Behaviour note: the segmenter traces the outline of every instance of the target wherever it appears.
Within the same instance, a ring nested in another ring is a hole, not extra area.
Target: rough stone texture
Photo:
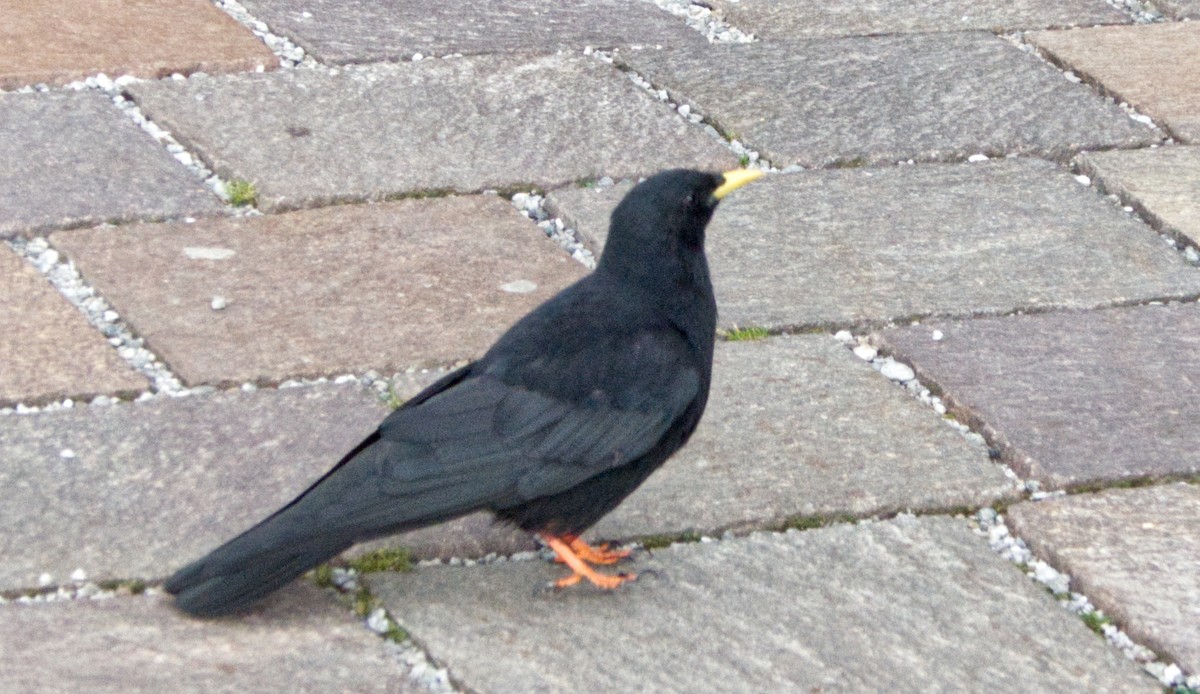
[[[1056,61],[1098,83],[1104,91],[1124,101],[1163,124],[1179,141],[1200,144],[1200,60],[1196,60],[1200,45],[1200,23],[1185,22],[1117,27],[1103,27],[1063,31],[1034,32],[1026,36],[1034,45],[1051,54]]]
[[[1159,230],[1180,240],[1200,246],[1200,164],[1200,147],[1161,147],[1151,149],[1089,153],[1080,155],[1077,160],[1081,167],[1107,191],[1119,195],[1125,204],[1133,206]]]
[[[899,511],[976,507],[1013,494],[1012,486],[999,466],[990,462],[982,446],[973,446],[932,411],[886,380],[828,335],[809,335],[720,344],[714,361],[714,374],[707,413],[691,442],[621,506],[595,526],[592,534],[611,539],[691,530],[713,532],[728,528],[764,527],[794,516],[868,515]]]
[[[544,205],[549,214],[562,218],[565,227],[574,229],[578,238],[598,256],[602,252],[607,238],[611,214],[618,203],[636,184],[632,181],[620,181],[611,186],[597,187],[567,187],[550,191],[545,198]],[[722,205],[709,229],[714,229],[734,198],[730,196]],[[707,248],[710,258],[714,232],[709,230]],[[734,195],[744,195],[746,189],[742,189]]]
[[[260,191],[260,206],[273,210],[337,201],[380,198],[408,191],[451,190],[470,192],[491,188],[548,187],[583,178],[646,174],[671,166],[728,169],[737,161],[728,149],[639,88],[610,66],[585,56],[558,55],[532,58],[495,57],[463,58],[345,69],[335,74],[313,70],[133,85],[130,89],[149,116],[164,123],[224,177],[253,180]]]
[[[589,47],[610,48],[638,45],[706,43],[701,34],[686,27],[683,21],[643,0],[581,0],[570,3],[546,3],[535,0],[519,0],[501,5],[460,0],[373,1],[359,0],[313,0],[300,6],[281,0],[247,0],[243,4],[259,19],[268,23],[276,32],[285,33],[320,61],[336,63],[359,63],[410,58],[415,52],[423,55],[545,53]]]
[[[810,327],[899,320],[917,315],[973,315],[1043,307],[1083,308],[1142,299],[1200,295],[1200,275],[1152,232],[1077,182],[1065,170],[1044,161],[1020,159],[985,163],[807,172],[767,177],[735,192],[722,202],[708,231],[706,242],[723,326]],[[624,190],[619,184],[607,189],[554,191],[547,202],[592,237],[602,241],[609,211]]]
[[[230,392],[28,415],[4,417],[0,432],[0,508],[0,557],[0,590],[34,587],[43,571],[62,582],[78,567],[94,580],[162,577],[267,516],[306,488],[375,427],[387,412],[374,396],[357,388],[326,386],[246,393]]]
[[[1095,494],[1073,496],[1016,505],[1008,510],[1008,519],[1015,530],[1037,552],[1073,578],[1072,588],[1087,595],[1092,602],[1116,621],[1134,640],[1167,655],[1188,673],[1200,672],[1200,533],[1196,532],[1200,509],[1200,485],[1176,484],[1134,489],[1114,489]]]
[[[0,186],[0,237],[43,229],[218,212],[223,208],[218,198],[116,108],[106,97],[95,93],[0,94]]]
[[[1013,486],[981,446],[974,446],[943,422],[929,409],[887,381],[829,336],[780,336],[761,341],[718,344],[708,410],[690,443],[588,534],[592,537],[613,540],[697,532],[718,535],[726,529],[770,528],[796,517],[862,516],[900,511],[976,507],[1014,496]],[[370,546],[405,546],[418,558],[478,556],[533,548],[529,536],[490,522],[490,515],[479,514],[449,524],[388,538]]]
[[[134,0],[91,0],[54,3],[54,12],[47,12],[43,3],[24,0],[0,3],[0,90],[36,83],[62,84],[101,72],[113,78],[126,74],[149,78],[199,71],[212,73],[274,68],[279,59],[248,30],[206,0],[169,0],[153,2]]]
[[[1154,5],[1167,14],[1177,19],[1200,19],[1200,0],[1157,0]]]
[[[0,608],[0,642],[13,645],[0,660],[0,689],[9,692],[62,691],[114,692],[237,692],[260,691],[322,692],[413,692],[422,690],[406,680],[407,668],[397,661],[394,646],[366,630],[351,613],[311,586],[297,585],[282,591],[250,614],[227,620],[199,620],[175,611],[161,595],[34,605],[7,605]]]
[[[1059,158],[1083,148],[1140,146],[1160,139],[1150,128],[1132,121],[1120,109],[1093,94],[1087,86],[1066,81],[1054,68],[989,33],[956,33],[772,42],[649,50],[622,54],[617,57],[652,83],[711,119],[721,131],[742,141],[776,165],[824,166],[831,164],[960,159],[976,153],[1029,153]]]
[[[0,247],[0,342],[0,406],[21,402],[27,404],[72,397],[87,399],[97,394],[130,393],[147,387],[147,381],[122,361],[100,333],[92,329],[83,315],[66,301],[32,266],[6,248]]]
[[[798,3],[781,0],[716,0],[714,4],[730,24],[766,40],[880,34],[977,30],[1005,31],[1102,24],[1126,24],[1131,18],[1103,0],[1061,0],[1053,2],[1034,0],[1004,1],[953,0],[934,3],[840,0],[818,3]]]
[[[443,364],[479,356],[512,322],[587,272],[503,199],[496,196],[469,196],[332,207],[289,214],[55,233],[51,241],[75,261],[81,272],[186,383],[233,383],[376,370],[387,373],[415,365]],[[222,296],[228,305],[218,312],[211,308],[213,296]],[[535,283],[533,291],[515,291],[509,286],[519,282]],[[215,250],[224,259],[204,258]]]
[[[921,325],[884,331],[875,338],[906,361],[912,361],[922,382],[939,387],[957,414],[981,427],[1000,448],[1009,465],[1053,489],[1136,478],[1200,473],[1200,430],[1194,424],[1200,401],[1200,303],[1164,307],[1155,306],[1076,313],[1061,313]],[[944,339],[935,342],[930,336],[934,329],[943,331]]]
[[[758,535],[730,541],[676,545],[636,559],[643,578],[610,595],[582,586],[554,594],[530,589],[563,574],[563,568],[542,562],[508,562],[468,568],[435,567],[406,574],[374,574],[367,579],[395,617],[467,687],[475,691],[1002,691],[1158,691],[1158,686],[998,556],[957,519],[904,517],[893,522],[838,526],[801,533]]]

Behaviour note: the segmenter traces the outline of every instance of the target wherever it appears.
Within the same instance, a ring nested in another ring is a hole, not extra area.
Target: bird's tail
[[[402,499],[380,494],[379,460],[395,454],[395,447],[380,441],[376,432],[345,456],[342,461],[297,498],[265,520],[172,575],[164,584],[165,591],[176,596],[175,606],[196,616],[213,617],[239,611],[357,543],[385,534],[449,519],[475,509],[440,500],[447,495],[434,495],[432,503],[418,493]]]

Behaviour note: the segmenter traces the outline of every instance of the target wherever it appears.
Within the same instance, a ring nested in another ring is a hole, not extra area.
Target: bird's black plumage
[[[481,359],[442,378],[386,418],[377,430],[295,500],[254,527],[174,574],[165,585],[183,611],[209,617],[241,609],[358,542],[486,509],[528,531],[557,536],[578,534],[612,509],[690,438],[706,406],[712,362],[716,307],[703,248],[705,228],[724,189],[735,187],[720,175],[672,169],[637,184],[614,211],[606,249],[596,269],[517,322]]]

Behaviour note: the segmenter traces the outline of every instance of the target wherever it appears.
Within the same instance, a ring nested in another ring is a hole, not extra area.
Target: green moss
[[[385,401],[386,405],[393,410],[398,409],[403,406],[406,401],[406,399],[400,396],[393,384],[389,384]]]
[[[700,533],[693,531],[687,531],[677,534],[662,534],[646,536],[639,539],[639,542],[643,548],[648,550],[661,549],[676,543],[687,543],[698,542],[701,537]]]
[[[237,207],[248,206],[256,205],[258,193],[255,186],[252,182],[242,179],[235,179],[226,184],[226,192],[229,198],[229,203]]]
[[[729,341],[752,341],[764,339],[768,337],[770,333],[766,328],[758,327],[750,327],[740,328],[735,326],[724,334],[725,339]]]
[[[325,588],[330,588],[335,586],[333,579],[333,568],[328,564],[323,564],[312,570],[311,575],[314,582],[318,587]]]
[[[747,167],[751,162],[750,158],[748,154],[742,154],[739,158],[739,163],[742,168]]]
[[[1103,635],[1103,626],[1113,623],[1111,619],[1099,612],[1093,611],[1081,615],[1082,620],[1089,629],[1098,634]]]
[[[390,548],[371,551],[350,561],[349,566],[355,569],[361,574],[388,571],[404,572],[412,570],[413,564],[410,551],[405,548]]]
[[[858,518],[849,514],[835,514],[827,516],[807,516],[791,518],[785,522],[781,529],[811,530],[834,524],[843,523],[850,523],[857,522]]]

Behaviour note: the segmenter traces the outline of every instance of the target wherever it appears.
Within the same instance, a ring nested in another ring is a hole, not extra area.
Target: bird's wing
[[[645,330],[615,352],[613,341],[600,340],[581,346],[571,354],[493,371],[484,369],[413,406],[395,411],[379,428],[380,441],[409,451],[419,448],[427,453],[390,465],[387,476],[400,496],[410,496],[414,486],[454,487],[466,497],[486,491],[499,496],[488,503],[506,505],[564,491],[604,471],[637,460],[658,442],[701,394],[702,381],[691,350],[679,332]],[[567,361],[578,371],[558,374],[566,385],[552,393],[546,387],[545,370],[555,370],[556,361]],[[531,367],[540,371],[539,379],[522,379],[520,374]],[[536,380],[541,388],[528,387],[522,382]]]

